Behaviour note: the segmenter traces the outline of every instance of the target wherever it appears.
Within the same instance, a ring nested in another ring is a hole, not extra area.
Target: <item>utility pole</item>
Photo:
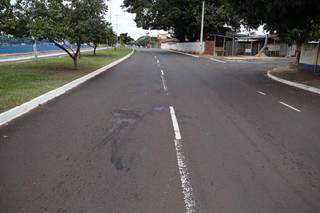
[[[318,40],[317,50],[317,54],[314,68],[314,72],[316,73],[317,72],[318,64],[319,57],[320,51],[320,40]]]
[[[146,31],[145,45],[145,48],[147,48],[147,40],[149,36],[149,31]]]
[[[33,37],[32,36],[33,42],[33,46],[34,58],[38,59],[36,58],[38,58],[37,43],[36,39]]]
[[[116,32],[117,30],[116,34],[118,38],[119,25],[118,24],[118,17],[122,15],[117,14],[113,16],[117,17],[116,18]],[[117,37],[117,43],[120,39],[120,44],[118,45],[121,45],[121,41],[120,32],[119,34],[119,40]]]
[[[202,13],[201,28],[200,42],[201,48],[201,54],[204,48],[202,47],[204,47],[203,42],[203,38],[204,24],[204,17],[205,5],[205,1],[203,1],[202,4]]]
[[[111,0],[109,0],[109,21],[111,25],[112,21],[112,11],[111,13],[112,10],[111,9],[112,5]]]

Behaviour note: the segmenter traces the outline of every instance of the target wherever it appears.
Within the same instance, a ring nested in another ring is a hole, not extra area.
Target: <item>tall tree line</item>
[[[285,0],[287,1],[274,0],[206,0],[205,15],[205,34],[212,33],[223,33],[228,30],[234,31],[238,30],[241,24],[251,29],[255,29],[263,24],[266,30],[270,32],[279,34],[282,40],[293,41],[300,43],[312,39],[319,39],[320,29],[319,31],[320,21],[320,5],[318,0]],[[182,41],[186,40],[193,41],[199,39],[199,34],[201,22],[201,12],[202,0],[124,0],[124,7],[129,12],[136,13],[136,21],[138,26],[147,29],[163,29],[172,32],[175,37]]]

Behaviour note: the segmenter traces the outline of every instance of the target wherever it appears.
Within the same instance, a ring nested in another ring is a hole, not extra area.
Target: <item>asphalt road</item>
[[[287,63],[286,60],[258,62],[220,62],[158,50],[138,49],[131,58],[67,94],[0,128],[0,213],[28,212],[97,213],[105,212],[118,213],[159,213],[194,213],[283,213],[320,212],[320,133],[319,128],[320,96],[302,91],[274,82],[266,77],[266,70]]]

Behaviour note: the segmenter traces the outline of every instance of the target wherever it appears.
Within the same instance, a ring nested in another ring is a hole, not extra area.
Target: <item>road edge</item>
[[[70,82],[60,87],[50,91],[31,100],[2,113],[0,113],[0,127],[25,114],[35,109],[41,105],[47,103],[47,102],[56,98],[75,88],[89,80],[95,77],[126,60],[134,54],[135,50],[133,49],[129,54],[103,67],[77,79]]]
[[[175,50],[169,49],[164,49],[170,52],[176,53],[189,56],[197,58],[200,58],[200,56],[198,55],[187,53]]]
[[[267,73],[267,76],[271,79],[284,84],[297,88],[310,92],[317,94],[320,94],[320,89],[310,86],[304,84],[291,81],[287,80],[277,77],[271,73],[275,70],[273,68],[273,70],[269,70]]]

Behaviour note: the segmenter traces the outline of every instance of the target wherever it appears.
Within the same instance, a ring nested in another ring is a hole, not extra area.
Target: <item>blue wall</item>
[[[19,44],[4,44],[0,45],[0,54],[19,53],[33,52],[33,45],[31,44],[27,44],[23,45]],[[51,43],[42,42],[40,43],[41,42],[37,43],[37,47],[38,51],[43,51],[56,50],[58,49],[55,45]]]
[[[32,52],[33,50],[33,45],[29,43],[28,43],[24,45],[18,44],[0,44],[0,54],[4,54],[19,53],[23,53]],[[46,42],[37,42],[37,50],[40,51],[61,50],[53,44],[54,43]],[[85,47],[84,45],[83,47]]]
[[[320,73],[320,65],[310,64],[299,63],[299,70],[304,71],[313,72]],[[316,66],[316,70],[315,68]]]

